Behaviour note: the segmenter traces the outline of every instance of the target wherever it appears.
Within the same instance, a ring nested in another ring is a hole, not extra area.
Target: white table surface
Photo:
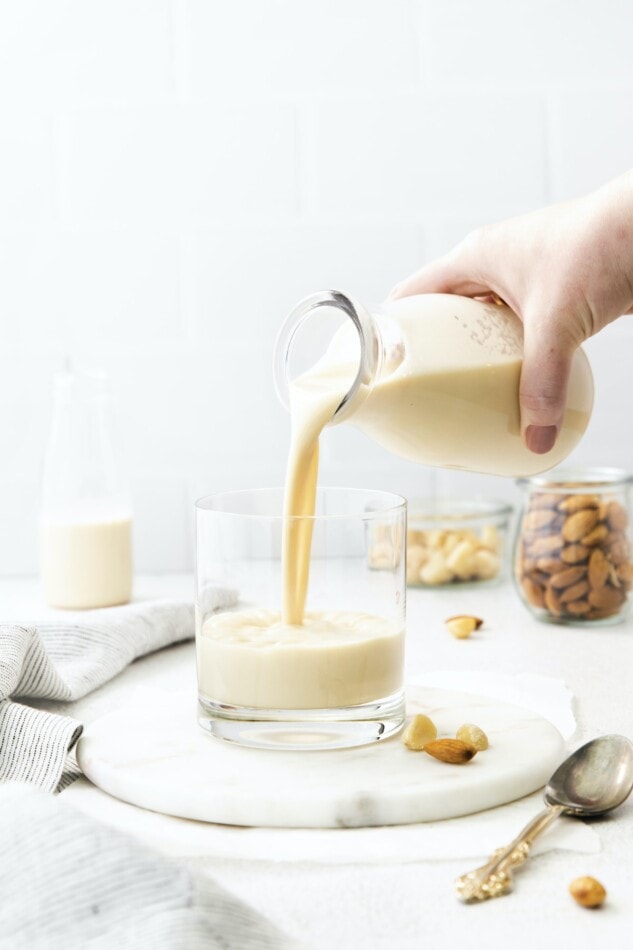
[[[307,947],[331,950],[402,950],[513,947],[545,950],[570,946],[577,950],[630,944],[633,927],[633,801],[629,801],[615,814],[592,824],[602,841],[602,851],[596,855],[554,851],[534,857],[517,875],[513,895],[473,907],[460,904],[453,895],[452,881],[459,874],[472,868],[446,854],[446,861],[375,865],[331,865],[275,862],[237,860],[200,856],[188,862],[257,908]],[[537,623],[524,609],[509,584],[483,589],[408,592],[407,667],[409,676],[432,670],[499,671],[506,673],[535,673],[564,679],[576,698],[577,732],[570,744],[572,748],[601,733],[616,732],[633,738],[633,620],[617,626],[588,630]],[[194,648],[191,642],[156,653],[134,663],[113,681],[75,704],[40,704],[88,723],[121,704],[137,685],[195,690]],[[4,619],[33,619],[46,615],[33,579],[0,579],[0,602]],[[598,913],[579,908],[567,894],[567,885],[576,875],[591,874],[601,879],[609,894],[606,905]],[[170,575],[137,578],[135,599],[192,596],[191,577]],[[443,619],[455,613],[473,613],[485,619],[484,627],[467,641],[456,641],[444,630]]]

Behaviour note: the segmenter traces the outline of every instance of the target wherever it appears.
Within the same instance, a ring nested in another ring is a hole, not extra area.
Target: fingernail
[[[525,431],[525,441],[529,450],[537,454],[544,454],[551,450],[556,440],[557,434],[557,427],[552,425],[548,426],[529,425]]]
[[[400,288],[401,284],[396,284],[391,290],[389,294],[386,299],[388,300],[392,300],[397,298]]]

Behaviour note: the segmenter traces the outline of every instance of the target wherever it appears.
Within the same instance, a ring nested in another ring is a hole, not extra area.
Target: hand
[[[477,229],[445,256],[428,264],[393,289],[390,299],[424,293],[451,293],[484,298],[496,295],[513,309],[524,323],[524,355],[520,386],[521,421],[524,440],[529,449],[540,454],[551,450],[560,429],[565,407],[567,386],[573,353],[582,342],[622,314],[633,312],[633,172],[629,172],[588,196]]]

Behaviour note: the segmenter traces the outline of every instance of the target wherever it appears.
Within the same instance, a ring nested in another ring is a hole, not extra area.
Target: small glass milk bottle
[[[108,378],[105,374],[64,371],[55,376],[51,431],[44,466],[40,531],[40,556],[41,576],[45,597],[50,606],[80,610],[128,603],[132,588],[132,515],[129,489],[117,463],[112,440],[111,401]]]

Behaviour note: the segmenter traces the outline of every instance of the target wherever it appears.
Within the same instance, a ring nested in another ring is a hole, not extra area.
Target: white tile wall
[[[66,353],[73,353],[78,346],[94,352],[96,347],[140,344],[149,339],[175,340],[183,335],[183,316],[180,305],[180,265],[178,236],[173,234],[148,234],[146,230],[64,231],[49,228],[9,237],[0,235],[0,331],[4,340],[31,345],[37,340],[40,346],[50,341]]]
[[[421,32],[427,57],[427,77],[436,84],[467,85],[491,84],[494,88],[535,87],[547,93],[554,83],[566,82],[583,86],[611,81],[625,81],[633,78],[633,63],[629,54],[629,40],[631,9],[627,0],[603,0],[599,4],[591,0],[533,0],[529,3],[509,3],[504,0],[441,0],[421,0],[422,20]]]
[[[172,5],[169,0],[70,0],[21,0],[17,3],[4,2],[0,6],[0,89],[11,89],[13,99],[48,103],[54,111],[68,102],[106,100],[162,100],[174,90],[172,20]]]
[[[442,253],[476,225],[582,192],[633,164],[633,59],[629,56],[633,4],[609,0],[535,0],[531,4],[461,0],[238,0],[223,4],[202,0],[22,0],[0,8],[0,573],[36,571],[37,504],[42,453],[49,426],[49,377],[65,358],[109,371],[119,403],[119,435],[135,496],[137,565],[140,570],[175,570],[192,565],[192,499],[211,490],[282,482],[288,436],[287,417],[274,396],[270,368],[273,339],[283,316],[301,296],[324,287],[339,287],[372,304],[423,260]],[[384,487],[415,495],[445,490],[513,496],[513,486],[503,480],[421,469],[387,455],[358,432],[343,428],[327,434],[322,455],[322,482]],[[633,446],[623,435],[623,399],[633,338],[633,325],[622,321],[588,345],[598,386],[594,419],[576,458],[633,467]]]
[[[208,103],[183,106],[169,103],[132,108],[107,106],[74,111],[62,117],[59,135],[60,162],[64,171],[63,218],[74,227],[131,225],[175,230],[202,225],[217,218],[287,217],[297,213],[296,136],[295,110],[288,104],[226,104]]]
[[[591,190],[630,167],[633,154],[633,123],[629,122],[633,100],[633,75],[625,87],[562,93],[552,96],[550,124],[551,132],[552,193],[554,200],[564,200]]]
[[[31,227],[45,226],[50,223],[53,215],[56,183],[54,174],[52,120],[47,114],[33,111],[28,107],[23,111],[16,109],[14,100],[6,99],[0,102],[0,153],[2,173],[0,177],[0,230],[20,232]]]
[[[545,199],[545,152],[543,103],[538,97],[519,94],[513,97],[495,95],[472,96],[466,88],[461,95],[418,95],[339,101],[326,98],[319,108],[317,138],[320,207],[337,218],[353,216],[391,220],[426,221],[430,215],[440,218],[447,207],[454,209],[469,204],[496,215],[510,207],[517,211],[540,204]]]
[[[189,60],[192,91],[216,93],[225,84],[251,96],[254,90],[263,89],[286,96],[298,89],[318,94],[324,89],[358,89],[361,93],[379,91],[386,86],[403,86],[416,83],[420,71],[416,48],[415,5],[406,0],[324,0],[299,3],[294,0],[236,0],[223,6],[203,0],[193,0],[183,4],[186,38],[185,54]]]

